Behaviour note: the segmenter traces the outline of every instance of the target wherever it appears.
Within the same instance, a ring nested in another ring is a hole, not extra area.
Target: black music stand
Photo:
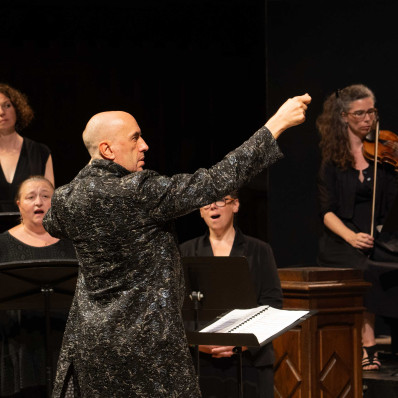
[[[257,306],[257,300],[248,263],[246,257],[182,257],[186,290],[183,308],[183,318],[186,323],[194,323],[197,331],[201,320],[209,322],[226,312],[235,309],[249,309]],[[238,356],[237,379],[239,397],[243,397],[242,366],[242,346],[259,346],[257,339],[251,334],[232,334],[202,333],[186,331],[188,342],[196,345],[196,368],[199,377],[199,358],[198,345],[216,345],[235,346]]]
[[[0,310],[21,309],[25,309],[44,310],[45,320],[46,362],[46,385],[47,397],[51,397],[52,387],[52,359],[50,341],[50,309],[65,309],[69,308],[74,294],[76,282],[78,262],[74,259],[47,259],[45,260],[32,260],[13,262],[0,263]]]

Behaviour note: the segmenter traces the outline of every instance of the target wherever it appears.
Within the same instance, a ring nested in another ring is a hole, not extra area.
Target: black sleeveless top
[[[3,169],[0,166],[0,212],[16,212],[18,209],[15,203],[15,197],[18,187],[24,180],[33,175],[44,175],[46,163],[51,152],[49,148],[45,145],[34,141],[23,136],[23,142],[20,155],[18,160],[14,177],[12,182],[8,183],[4,175]]]

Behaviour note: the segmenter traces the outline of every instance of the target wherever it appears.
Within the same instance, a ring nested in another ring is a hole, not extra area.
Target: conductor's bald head
[[[92,158],[101,158],[99,147],[100,142],[104,140],[112,140],[117,132],[122,128],[123,124],[126,119],[131,119],[135,120],[132,116],[124,112],[118,111],[112,111],[108,112],[104,112],[96,114],[89,120],[83,133],[83,141],[88,151]]]
[[[131,172],[143,170],[144,162],[144,154],[149,148],[141,136],[141,131],[134,117],[128,113],[120,111],[110,111],[96,114],[89,120],[83,133],[83,141],[92,159],[104,159],[113,161],[121,165]]]

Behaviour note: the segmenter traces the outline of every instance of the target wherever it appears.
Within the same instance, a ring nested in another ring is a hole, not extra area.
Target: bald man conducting
[[[173,233],[172,221],[176,218],[217,200],[246,183],[256,174],[282,156],[275,139],[286,129],[303,122],[310,97],[306,95],[289,99],[264,126],[243,144],[210,169],[200,169],[194,173],[166,177],[149,170],[143,170],[145,153],[148,149],[136,120],[129,114],[122,112],[106,112],[95,115],[88,123],[83,135],[84,142],[92,158],[71,183],[57,189],[52,199],[52,206],[42,223],[52,236],[73,240],[80,268],[75,295],[71,308],[58,365],[53,397],[62,397],[73,388],[75,397],[125,398],[130,397],[197,398],[200,394],[184,331],[181,314],[184,292],[183,277],[177,240]]]

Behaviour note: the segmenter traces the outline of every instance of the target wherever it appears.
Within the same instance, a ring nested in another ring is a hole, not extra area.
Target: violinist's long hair
[[[339,168],[344,169],[354,165],[354,158],[351,151],[346,122],[342,119],[342,113],[349,111],[350,106],[353,101],[370,97],[375,101],[375,97],[372,91],[367,87],[361,84],[349,85],[343,89],[340,89],[328,96],[323,105],[323,111],[316,121],[316,126],[321,136],[320,147],[322,155],[322,165],[330,161],[335,163]]]

